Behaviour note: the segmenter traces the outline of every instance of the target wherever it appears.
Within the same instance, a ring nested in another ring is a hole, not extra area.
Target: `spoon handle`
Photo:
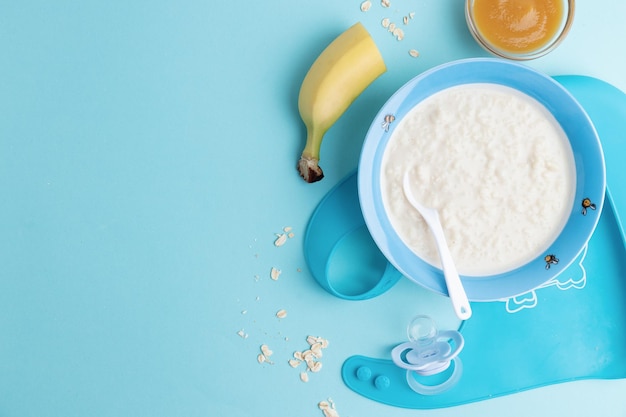
[[[445,238],[441,224],[438,218],[438,212],[433,213],[437,217],[437,221],[429,222],[429,226],[438,246],[443,272],[447,287],[449,297],[452,303],[454,311],[459,319],[466,320],[470,318],[472,314],[471,307],[460,278]]]
[[[458,318],[462,320],[466,320],[470,318],[472,313],[468,299],[446,241],[445,237],[437,210],[424,206],[420,203],[415,198],[411,190],[410,179],[407,171],[403,179],[403,190],[410,204],[422,215],[435,239],[442,265],[443,272],[449,296],[455,312]]]

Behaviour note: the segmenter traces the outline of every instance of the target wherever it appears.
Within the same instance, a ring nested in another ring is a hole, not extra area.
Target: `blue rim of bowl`
[[[522,64],[497,58],[472,58],[455,61],[438,66],[415,77],[395,92],[377,114],[366,135],[358,166],[358,189],[360,206],[367,226],[374,241],[390,263],[405,276],[423,286],[438,293],[446,295],[447,291],[442,271],[421,259],[408,248],[394,230],[384,210],[380,186],[380,169],[385,148],[400,120],[418,103],[435,93],[453,86],[475,83],[487,83],[498,84],[516,89],[539,101],[558,121],[568,137],[573,153],[576,170],[575,195],[569,217],[563,230],[545,253],[523,266],[508,272],[483,277],[460,276],[470,301],[490,301],[506,299],[528,292],[551,280],[567,268],[583,250],[595,229],[603,207],[606,184],[605,162],[599,138],[591,120],[583,108],[567,90],[552,78]],[[594,206],[583,213],[583,201],[587,198]]]

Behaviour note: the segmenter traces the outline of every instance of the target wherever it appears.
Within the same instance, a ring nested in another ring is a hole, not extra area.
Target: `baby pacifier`
[[[395,365],[406,370],[406,381],[412,390],[423,395],[434,395],[448,390],[460,379],[462,371],[462,362],[458,356],[464,345],[464,337],[457,331],[438,331],[433,320],[429,316],[419,315],[412,320],[407,327],[407,333],[409,341],[401,344],[392,349],[391,356]]]

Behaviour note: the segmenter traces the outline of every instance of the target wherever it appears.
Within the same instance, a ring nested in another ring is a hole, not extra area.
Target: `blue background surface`
[[[310,215],[325,193],[356,166],[362,141],[372,118],[391,93],[420,72],[453,59],[487,55],[474,42],[465,25],[462,0],[393,0],[386,10],[375,1],[369,13],[360,12],[360,1],[273,2],[145,1],[4,1],[0,13],[0,416],[322,416],[316,403],[332,396],[341,417],[374,416],[596,415],[622,417],[626,414],[626,380],[593,380],[556,385],[449,409],[418,411],[393,408],[359,397],[342,384],[339,367],[350,354],[385,357],[392,346],[405,340],[405,326],[415,314],[431,314],[443,329],[459,326],[446,299],[403,280],[380,298],[353,303],[330,296],[315,283],[304,262],[301,239]],[[362,21],[380,47],[389,69],[354,104],[327,135],[322,151],[323,182],[305,185],[294,170],[306,133],[297,113],[297,92],[305,73],[318,54],[335,36],[357,21]],[[549,74],[580,74],[601,78],[626,92],[625,1],[578,2],[573,31],[555,52],[528,64]],[[323,336],[331,342],[324,352],[323,369],[304,384],[286,361],[295,350],[305,350],[307,334]],[[379,25],[383,16],[399,22],[408,12],[416,12],[399,43]],[[256,363],[262,342],[273,348],[275,365]],[[272,242],[284,226],[292,226],[295,236],[279,249]],[[278,282],[268,277],[272,266],[283,270]],[[288,310],[285,320],[274,317],[278,309]],[[416,60],[407,54],[412,47],[422,53]]]

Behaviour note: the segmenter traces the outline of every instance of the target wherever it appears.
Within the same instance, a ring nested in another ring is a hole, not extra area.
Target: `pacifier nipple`
[[[407,382],[412,389],[420,394],[431,395],[439,393],[448,389],[459,380],[462,369],[462,365],[458,356],[464,344],[464,339],[458,331],[438,331],[434,322],[429,316],[421,315],[414,318],[407,327],[407,334],[409,341],[396,346],[391,353],[393,362],[398,366],[407,370]],[[441,382],[441,376],[444,376],[443,382]],[[447,378],[443,374],[450,374]]]
[[[408,339],[421,345],[426,345],[432,343],[438,332],[438,331],[434,322],[429,316],[419,315],[412,320],[407,327],[407,333]]]

